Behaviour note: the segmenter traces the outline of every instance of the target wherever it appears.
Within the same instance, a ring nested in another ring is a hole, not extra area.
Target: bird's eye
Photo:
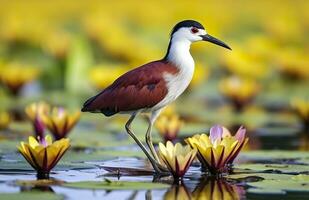
[[[192,33],[194,34],[198,32],[199,32],[198,28],[194,27],[192,27],[191,30]]]

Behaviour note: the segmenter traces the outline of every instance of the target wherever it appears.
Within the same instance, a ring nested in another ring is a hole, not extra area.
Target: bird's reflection
[[[206,178],[199,183],[192,192],[184,185],[174,185],[165,193],[164,198],[166,200],[185,200],[189,199],[196,200],[237,200],[241,199],[243,192],[244,194],[244,189],[242,189],[242,188],[232,184],[223,179],[214,179]]]

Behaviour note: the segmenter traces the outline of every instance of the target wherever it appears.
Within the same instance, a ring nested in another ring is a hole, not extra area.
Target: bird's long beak
[[[204,35],[201,35],[201,36],[203,40],[203,41],[207,41],[215,44],[228,49],[231,50],[232,50],[229,46],[220,40],[208,34]]]

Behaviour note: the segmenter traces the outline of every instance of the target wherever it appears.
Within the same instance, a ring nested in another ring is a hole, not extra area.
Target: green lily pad
[[[138,182],[118,181],[113,181],[107,180],[109,181],[87,181],[77,182],[67,183],[63,184],[63,186],[68,187],[84,189],[88,189],[107,190],[139,190],[158,189],[164,189],[169,187],[169,185],[160,183],[144,182]]]
[[[42,179],[40,180],[17,180],[15,183],[15,185],[22,186],[45,186],[56,185],[60,185],[64,183],[63,181],[51,179]]]
[[[309,157],[308,152],[304,151],[295,151],[271,150],[266,151],[264,150],[260,150],[258,151],[252,151],[242,152],[241,154],[241,158],[245,160],[250,160],[257,161],[261,160],[265,161],[266,160],[271,160],[272,162],[278,160],[293,160],[295,163],[300,164],[309,164]]]
[[[250,182],[252,181],[247,181],[251,179],[249,178],[255,177],[259,177],[260,179],[252,182],[256,182],[257,181],[266,179],[269,180],[287,180],[292,179],[290,178],[295,176],[293,175],[284,174],[268,173],[238,173],[236,174],[230,174],[226,177],[229,179],[238,180],[245,180],[245,182]]]
[[[254,188],[250,188],[247,192],[250,193],[254,193],[275,194],[284,194],[288,192],[304,192],[309,194],[309,185],[308,181],[304,180],[295,179],[293,175],[290,179],[282,179],[284,180],[276,179],[277,180],[271,179],[270,180],[266,179],[258,182],[254,182],[248,183],[246,184]]]
[[[298,175],[279,174],[267,173],[247,173],[243,174],[236,174],[228,175],[227,177],[228,179],[241,180],[245,180],[247,186],[251,186],[250,187],[247,191],[248,193],[261,194],[285,194],[288,192],[297,192],[308,193],[307,196],[309,193],[309,185],[308,181],[309,179],[309,175],[302,175],[304,174]],[[252,177],[259,177],[263,179],[261,180],[249,181],[254,179]]]
[[[64,198],[64,196],[55,194],[56,193],[45,192],[33,191],[29,192],[13,193],[0,193],[0,195],[1,199],[10,200],[21,200],[19,199],[28,200],[43,200],[41,199],[48,200],[63,200]]]
[[[285,173],[297,174],[304,173],[308,173],[309,171],[309,167],[305,165],[298,165],[280,164],[241,164],[239,165],[235,165],[235,172],[240,171],[249,171],[247,170],[254,172],[266,172]]]

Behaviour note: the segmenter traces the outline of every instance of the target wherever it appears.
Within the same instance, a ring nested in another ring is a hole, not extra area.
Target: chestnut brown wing
[[[109,116],[113,115],[119,112],[124,112],[133,111],[146,108],[150,108],[157,104],[164,98],[168,91],[163,75],[166,73],[176,74],[179,70],[174,66],[164,61],[155,61],[142,66],[126,73],[120,77],[111,85],[105,89],[97,95],[87,100],[84,104],[82,111],[97,112],[102,112],[104,115]]]

